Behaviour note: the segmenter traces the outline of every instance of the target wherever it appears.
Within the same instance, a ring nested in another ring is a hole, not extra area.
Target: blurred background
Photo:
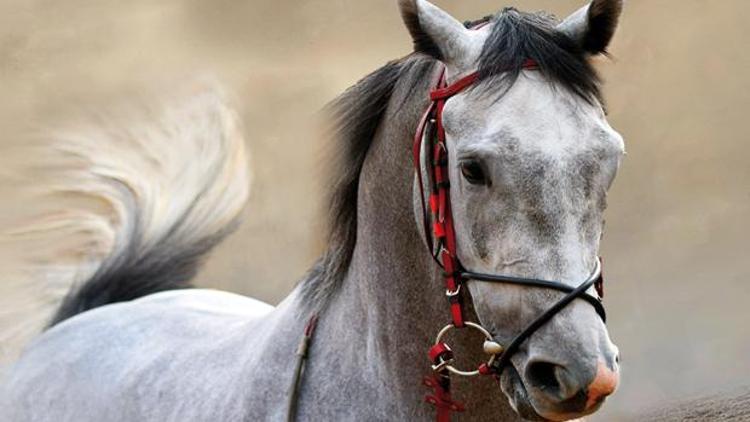
[[[9,169],[20,161],[33,163],[34,156],[12,154],[10,145],[24,142],[28,133],[83,110],[104,108],[137,88],[209,74],[222,82],[238,108],[252,155],[253,189],[242,227],[216,250],[197,280],[203,285],[232,290],[277,304],[320,253],[327,142],[317,136],[321,107],[363,76],[390,60],[411,52],[411,42],[401,22],[395,1],[313,0],[212,0],[119,1],[107,0],[0,0],[0,168]],[[602,254],[606,258],[607,298],[610,333],[622,351],[623,381],[620,390],[593,420],[619,420],[632,411],[692,396],[729,390],[750,383],[750,261],[748,241],[750,234],[750,141],[748,135],[750,40],[750,3],[743,0],[630,0],[627,5],[608,60],[598,60],[605,81],[610,123],[625,136],[628,154],[611,194]],[[434,1],[461,20],[478,18],[510,4],[524,10],[546,10],[562,18],[584,4],[578,0],[442,1]],[[17,209],[19,202],[3,187],[1,209]],[[4,273],[12,271],[13,262],[4,262]]]

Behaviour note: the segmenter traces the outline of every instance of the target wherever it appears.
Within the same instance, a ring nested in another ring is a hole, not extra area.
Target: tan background
[[[680,397],[725,390],[750,383],[750,303],[748,246],[750,201],[750,177],[747,111],[750,107],[749,2],[742,0],[629,0],[612,52],[615,60],[602,62],[611,122],[625,137],[629,154],[611,194],[603,252],[608,280],[607,297],[611,333],[623,352],[623,387],[596,420],[612,420],[623,414]],[[172,82],[197,74],[213,74],[225,83],[239,106],[253,155],[254,189],[243,227],[217,250],[200,277],[203,284],[230,289],[275,302],[282,298],[321,251],[319,208],[326,145],[313,136],[318,109],[350,84],[390,59],[409,53],[410,41],[402,27],[394,1],[314,0],[190,1],[0,0],[0,145],[20,140],[28,129],[41,127],[83,105],[98,107],[121,96],[126,86]],[[511,3],[525,10],[548,10],[562,17],[582,4],[576,0],[497,1],[437,1],[461,19],[477,18]]]

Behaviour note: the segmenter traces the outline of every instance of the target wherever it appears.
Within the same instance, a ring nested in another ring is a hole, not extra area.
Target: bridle
[[[421,119],[414,138],[413,155],[421,202],[425,241],[435,262],[443,271],[452,322],[441,329],[428,353],[434,374],[425,378],[424,384],[434,389],[434,394],[426,396],[426,401],[436,406],[438,422],[450,421],[450,411],[462,411],[464,406],[453,400],[450,394],[450,375],[472,376],[481,374],[499,376],[523,343],[558,313],[576,299],[583,299],[593,306],[602,320],[606,322],[606,315],[601,300],[603,296],[603,279],[600,259],[596,259],[596,265],[589,278],[574,288],[562,282],[475,272],[465,269],[458,258],[454,222],[451,209],[449,167],[447,142],[442,120],[443,111],[447,100],[479,82],[479,73],[475,72],[448,85],[446,81],[445,67],[442,67],[430,93],[430,103]],[[464,304],[465,290],[464,286],[468,280],[509,284],[562,291],[566,295],[536,318],[506,346],[496,343],[490,332],[477,323],[465,320]],[[485,338],[483,349],[491,357],[472,371],[463,371],[453,367],[454,357],[452,350],[442,339],[448,331],[467,327],[478,330]],[[526,60],[522,68],[529,70],[537,69],[537,64],[531,60]],[[592,286],[597,292],[597,297],[587,293]],[[425,192],[429,192],[429,197],[425,201]]]

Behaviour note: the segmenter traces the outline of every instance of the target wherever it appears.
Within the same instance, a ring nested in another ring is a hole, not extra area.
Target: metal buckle
[[[454,359],[443,360],[441,357],[440,363],[431,366],[431,367],[433,371],[438,372],[442,371],[444,369],[454,361]]]
[[[482,326],[474,322],[466,321],[464,326],[472,328],[480,332],[485,337],[485,341],[483,345],[485,352],[491,355],[489,359],[486,363],[487,367],[491,367],[495,360],[502,352],[502,347],[494,341],[491,334]],[[432,369],[437,372],[446,369],[455,375],[469,377],[475,376],[480,374],[479,369],[471,371],[464,371],[458,369],[452,365],[453,359],[442,361],[436,365],[432,365]],[[456,328],[453,324],[448,324],[440,330],[436,337],[435,344],[441,343],[442,339],[451,329]]]
[[[446,289],[446,293],[445,293],[447,297],[451,298],[459,295],[461,290],[461,284],[458,284],[457,288],[453,291],[449,290],[451,289]]]
[[[447,252],[450,256],[450,252],[445,248],[445,244],[442,240],[436,245],[438,248],[437,252],[435,256],[438,257],[441,266],[443,267],[446,265],[443,261],[443,257],[445,252]]]

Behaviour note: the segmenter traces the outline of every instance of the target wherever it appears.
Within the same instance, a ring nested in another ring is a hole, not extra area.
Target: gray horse
[[[349,89],[332,105],[340,151],[331,188],[329,248],[291,294],[276,307],[231,293],[187,288],[202,255],[218,242],[231,225],[247,183],[235,153],[239,147],[224,128],[232,119],[214,107],[198,135],[186,132],[202,108],[186,113],[172,131],[155,130],[150,135],[206,142],[203,147],[150,155],[146,161],[199,170],[200,178],[185,173],[167,189],[148,189],[161,180],[126,160],[137,158],[123,155],[91,169],[98,185],[120,215],[121,228],[111,254],[91,277],[67,295],[48,330],[31,343],[7,373],[0,387],[0,415],[3,421],[237,421],[282,420],[288,416],[291,387],[300,382],[294,403],[298,420],[429,420],[436,410],[424,402],[423,376],[432,370],[425,356],[437,330],[450,321],[442,276],[423,240],[422,213],[410,149],[436,73],[445,66],[448,84],[478,70],[479,83],[447,101],[443,115],[449,160],[450,191],[460,261],[472,271],[555,280],[577,287],[596,267],[607,193],[624,152],[622,137],[608,125],[602,106],[599,81],[589,59],[606,51],[621,12],[622,0],[595,0],[560,23],[550,16],[505,9],[472,31],[426,0],[400,0],[401,13],[414,41],[415,53],[385,65]],[[600,317],[586,301],[576,299],[520,346],[497,381],[490,376],[454,380],[454,394],[468,409],[456,416],[465,420],[569,420],[595,412],[618,384],[618,354]],[[529,287],[468,281],[468,319],[479,322],[501,346],[562,297],[560,292]],[[450,339],[460,367],[487,359],[473,337],[458,335]],[[312,314],[320,315],[301,380],[296,378],[297,350],[305,325]],[[526,60],[534,60],[537,69],[525,69]]]

